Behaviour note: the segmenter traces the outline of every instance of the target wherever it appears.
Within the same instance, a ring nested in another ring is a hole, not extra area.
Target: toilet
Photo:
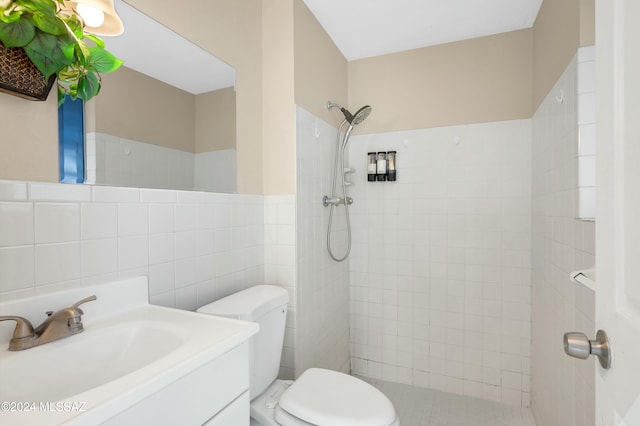
[[[377,389],[364,381],[343,373],[319,368],[308,368],[296,381],[278,380],[282,347],[284,338],[288,293],[280,287],[269,285],[258,285],[220,299],[198,309],[198,312],[249,321],[258,322],[260,329],[258,334],[253,336],[250,342],[250,373],[251,425],[276,426],[399,426],[400,422],[391,401]]]

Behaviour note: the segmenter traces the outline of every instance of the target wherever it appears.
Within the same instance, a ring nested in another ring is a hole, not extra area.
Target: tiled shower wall
[[[354,136],[350,143],[350,163],[355,169],[351,218],[354,242],[350,264],[352,370],[357,374],[519,405],[528,406],[530,398],[530,347],[531,133],[530,120],[511,121]],[[366,152],[397,150],[397,182],[366,182]]]
[[[595,336],[595,292],[568,279],[570,272],[585,268],[592,268],[595,263],[595,222],[575,219],[577,212],[576,200],[578,143],[585,143],[584,127],[577,124],[592,122],[595,110],[595,97],[590,96],[588,102],[577,102],[579,88],[580,93],[589,92],[595,85],[594,72],[578,73],[578,61],[574,59],[533,116],[533,179],[532,304],[532,411],[539,425],[552,426],[577,425],[595,425],[595,366],[594,359],[578,360],[564,355],[562,340],[564,332],[579,331],[591,336]],[[593,47],[578,51],[578,56],[593,65]]]
[[[322,196],[330,195],[337,132],[335,128],[297,106],[296,115],[297,139],[297,197],[296,201],[297,245],[297,284],[298,318],[296,366],[296,376],[310,367],[320,367],[349,372],[349,259],[339,263],[329,259],[326,246],[326,233],[330,208],[322,206]],[[336,255],[342,256],[346,249],[346,235],[344,205],[334,211],[332,240]]]
[[[263,196],[256,196],[80,185],[52,184],[0,181],[0,300],[75,286],[112,281],[133,276],[148,275],[151,303],[191,310],[233,292],[264,281],[264,217]]]

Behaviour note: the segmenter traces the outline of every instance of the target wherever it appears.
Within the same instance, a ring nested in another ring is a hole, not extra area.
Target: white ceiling
[[[543,0],[303,0],[348,61],[352,60],[489,35],[532,27]]]
[[[214,90],[234,86],[235,82],[235,69],[191,42],[180,36],[121,0],[115,0],[116,11],[123,21],[125,30],[122,35],[114,37],[102,37],[106,44],[106,49],[121,59],[125,60],[125,66],[193,94],[205,93]]]

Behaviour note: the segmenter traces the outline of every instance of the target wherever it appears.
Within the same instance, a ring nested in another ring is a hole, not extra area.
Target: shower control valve
[[[350,197],[346,197],[346,201],[345,203],[345,198],[339,197],[332,197],[324,196],[322,200],[323,205],[326,207],[331,205],[333,206],[337,206],[341,204],[345,204],[350,205],[353,203],[353,199]]]
[[[337,206],[342,203],[342,198],[338,197],[329,197],[325,195],[322,200],[324,206],[326,207],[331,205],[336,206]]]

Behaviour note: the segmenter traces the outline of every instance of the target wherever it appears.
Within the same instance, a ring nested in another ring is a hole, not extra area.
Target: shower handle
[[[345,204],[345,198],[341,197],[329,197],[325,195],[322,200],[323,206],[327,207],[328,206],[332,205],[333,206],[337,206],[341,204]],[[346,197],[346,204],[349,205],[353,204],[353,199],[350,197]]]

